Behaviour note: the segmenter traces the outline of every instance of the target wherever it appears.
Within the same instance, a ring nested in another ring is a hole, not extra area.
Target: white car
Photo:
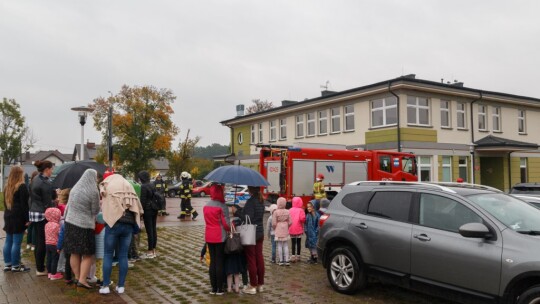
[[[225,200],[226,204],[231,205],[237,205],[243,208],[246,202],[250,197],[250,195],[248,191],[248,186],[244,185],[235,185],[227,188],[225,194]]]

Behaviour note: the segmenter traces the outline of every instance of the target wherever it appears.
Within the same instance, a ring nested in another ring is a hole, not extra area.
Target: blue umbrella
[[[237,165],[231,165],[229,166],[223,166],[215,169],[205,176],[204,179],[216,182],[223,183],[227,183],[239,185],[256,186],[268,186],[269,184],[265,178],[258,172],[252,169],[245,167]]]

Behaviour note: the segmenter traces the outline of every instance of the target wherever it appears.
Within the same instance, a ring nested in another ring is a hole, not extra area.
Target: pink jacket
[[[45,226],[45,243],[48,245],[57,245],[60,228],[61,210],[55,207],[45,209],[45,217],[48,222]]]
[[[279,198],[277,202],[277,209],[272,214],[272,226],[274,230],[274,235],[276,239],[287,239],[289,236],[289,227],[291,224],[291,218],[289,212],[289,210],[285,209],[286,204],[286,200],[283,198]]]
[[[292,223],[289,229],[289,235],[302,235],[304,232],[304,224],[306,220],[305,212],[303,208],[303,203],[300,197],[294,197],[292,200],[292,207],[289,211]]]

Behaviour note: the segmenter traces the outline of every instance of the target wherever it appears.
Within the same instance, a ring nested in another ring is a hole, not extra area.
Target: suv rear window
[[[346,207],[358,213],[365,213],[367,208],[369,199],[371,196],[372,192],[366,192],[361,192],[351,193],[344,196],[342,200],[342,204]]]
[[[412,193],[410,192],[388,191],[376,192],[370,202],[367,212],[368,214],[398,221],[405,222],[409,222],[409,216],[411,203]]]
[[[540,186],[514,186],[511,191],[512,194],[527,194],[540,195]]]

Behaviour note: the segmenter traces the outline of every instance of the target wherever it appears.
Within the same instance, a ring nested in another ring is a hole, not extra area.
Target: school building
[[[467,182],[488,185],[506,191],[518,182],[540,182],[540,99],[465,87],[462,82],[444,83],[418,79],[413,74],[339,92],[323,91],[320,97],[298,101],[283,101],[281,106],[245,116],[241,105],[236,117],[220,122],[231,129],[231,153],[225,160],[249,166],[258,170],[258,149],[255,144],[267,144],[283,146],[327,146],[373,150],[389,150],[415,153],[417,157],[419,179],[423,181],[456,181],[460,176]]]

